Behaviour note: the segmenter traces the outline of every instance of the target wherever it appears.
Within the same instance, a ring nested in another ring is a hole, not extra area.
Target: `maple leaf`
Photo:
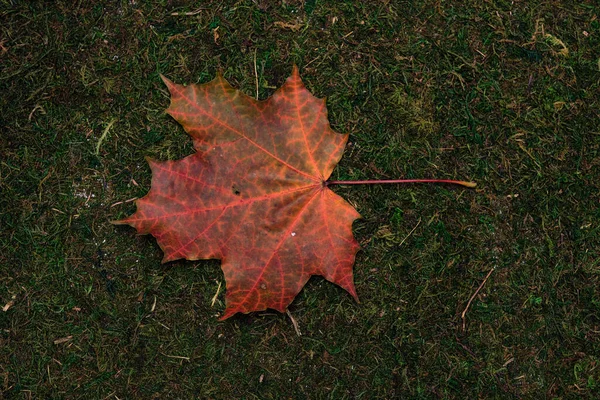
[[[160,162],[148,159],[152,172],[151,188],[146,196],[136,201],[137,210],[132,216],[114,223],[132,225],[141,234],[153,234],[164,253],[163,262],[184,258],[189,260],[220,259],[226,282],[226,309],[221,319],[226,319],[239,312],[246,313],[271,308],[283,313],[312,275],[319,275],[345,289],[358,301],[353,279],[353,263],[359,247],[352,233],[352,222],[361,216],[351,205],[328,188],[327,180],[343,153],[348,136],[334,132],[329,125],[325,100],[314,97],[304,86],[295,65],[292,74],[281,88],[265,101],[258,101],[232,88],[220,74],[208,84],[183,86],[162,77],[171,94],[171,105],[166,111],[180,123],[192,138],[196,153],[181,160]]]
[[[295,65],[292,74],[281,88],[265,101],[258,101],[231,87],[220,74],[208,84],[180,86],[161,76],[171,94],[171,105],[166,111],[177,120],[191,136],[196,153],[181,160],[161,162],[147,159],[153,172],[150,193],[136,201],[137,211],[132,216],[112,223],[132,225],[141,234],[153,234],[164,253],[163,263],[178,259],[220,259],[226,282],[226,309],[221,319],[226,319],[238,312],[246,313],[271,308],[283,313],[312,275],[319,275],[345,289],[358,301],[353,279],[352,265],[359,247],[352,233],[352,222],[361,216],[351,205],[330,190],[327,186],[339,184],[408,183],[451,183],[473,188],[475,183],[462,181],[430,179],[350,181],[328,181],[332,171],[341,158],[348,136],[334,132],[329,125],[325,100],[314,97],[304,86]]]

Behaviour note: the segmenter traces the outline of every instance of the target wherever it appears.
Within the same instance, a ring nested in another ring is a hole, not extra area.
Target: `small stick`
[[[204,10],[208,9],[209,8],[204,8],[202,7],[195,10],[196,11],[188,12],[175,12],[171,13],[171,16],[193,16],[198,14]]]
[[[113,125],[117,120],[116,118],[111,120],[105,128],[101,136],[98,141],[96,146],[95,155],[98,155],[102,143],[105,139],[109,131]]]
[[[189,361],[190,359],[190,357],[180,356],[164,354],[165,353],[160,353],[166,357],[171,358],[184,360]]]
[[[211,307],[214,307],[214,305],[220,292],[221,286],[221,281],[219,281],[217,290],[213,298],[212,299],[211,303]]]
[[[7,311],[15,304],[14,299],[15,298],[14,296],[12,300],[11,300],[3,306],[2,311],[5,312]]]
[[[302,334],[300,330],[299,329],[297,322],[292,315],[289,310],[290,309],[286,309],[286,313],[290,319],[296,332],[297,336],[302,336]]]
[[[73,336],[71,335],[68,336],[63,338],[61,338],[57,339],[52,342],[56,345],[68,342],[68,341],[72,340]]]
[[[257,50],[255,47],[254,58],[254,68],[256,84],[256,100],[258,100],[259,96],[259,81],[257,71]]]
[[[465,331],[466,323],[466,314],[472,302],[477,295],[483,287],[495,268],[492,268],[488,273],[484,279],[483,281],[469,300],[464,310],[461,315],[461,317],[463,322],[462,326],[464,332]]]
[[[153,304],[150,311],[152,314],[155,310],[155,306],[156,308],[157,299],[155,295],[154,298]]]
[[[134,201],[138,199],[139,198],[135,197],[124,201],[117,202],[111,205],[110,208],[111,208],[118,205]]]
[[[398,246],[399,247],[401,247],[404,242],[408,239],[417,228],[420,224],[421,223],[421,219],[420,217],[417,223],[414,227],[404,239],[402,240]]]

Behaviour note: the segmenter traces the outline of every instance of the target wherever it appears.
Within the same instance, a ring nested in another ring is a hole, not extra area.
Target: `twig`
[[[51,166],[46,176],[42,179],[38,185],[39,195],[39,200],[41,203],[42,193],[42,186],[46,180],[50,177],[53,172],[54,172],[52,167]]]
[[[40,111],[44,114],[46,114],[46,113],[43,107],[38,104],[39,105],[36,105],[30,113],[28,117],[28,121],[31,121],[32,117],[36,110],[42,110]]]
[[[255,74],[256,92],[256,100],[260,99],[259,98],[259,81],[257,71],[257,50],[255,47],[254,56],[254,70]]]
[[[102,400],[106,400],[111,397],[114,396],[118,399],[118,397],[114,394],[117,392],[113,392],[109,394],[109,395],[102,399]]]
[[[478,359],[477,355],[469,348],[467,346],[460,342],[460,341],[457,337],[456,339],[457,343],[466,351],[475,359]]]
[[[57,339],[52,342],[56,345],[68,342],[68,341],[72,340],[73,336],[71,335],[69,335],[69,336]]]
[[[116,121],[116,118],[110,121],[104,130],[100,138],[97,143],[96,148],[95,155],[98,155],[102,143],[105,139],[110,129]]]
[[[463,322],[462,327],[463,331],[465,331],[466,323],[466,314],[472,302],[477,295],[483,287],[495,268],[492,268],[488,273],[484,279],[483,281],[469,300],[464,310],[461,315],[462,320]]]
[[[297,336],[302,336],[302,334],[300,330],[299,329],[297,322],[292,315],[289,310],[290,309],[286,309],[286,313],[290,319],[296,332]]]
[[[152,314],[155,310],[155,306],[156,308],[157,299],[155,295],[154,298],[153,304],[150,311]]]
[[[164,356],[170,358],[179,359],[189,361],[190,359],[190,357],[181,356],[169,355],[164,353],[160,353]]]
[[[402,246],[402,245],[412,234],[417,228],[420,224],[421,222],[421,218],[419,218],[419,220],[415,226],[403,240],[399,243],[398,247]]]
[[[15,299],[14,295],[12,300],[11,300],[3,306],[2,311],[5,312],[6,312],[15,304],[14,297]]]
[[[213,298],[212,297],[211,307],[214,307],[214,305],[220,292],[221,286],[221,281],[219,281],[218,287],[216,292]]]
[[[171,16],[193,16],[198,14],[204,10],[208,9],[209,8],[202,7],[190,12],[175,12],[171,13]]]
[[[111,208],[118,205],[134,201],[138,199],[139,198],[135,197],[124,201],[120,201],[113,204],[109,207]]]

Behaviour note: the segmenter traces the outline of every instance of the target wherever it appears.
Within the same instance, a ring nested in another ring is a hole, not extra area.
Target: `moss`
[[[235,398],[596,398],[600,389],[598,333],[600,316],[598,248],[599,115],[598,8],[589,2],[472,2],[465,4],[305,1],[240,1],[196,3],[179,1],[61,2],[4,2],[0,9],[1,105],[0,177],[0,307],[0,389],[4,397]],[[477,191],[432,186],[336,187],[365,217],[354,226],[362,248],[355,265],[360,304],[326,281],[314,277],[290,308],[304,335],[298,338],[287,316],[266,312],[217,321],[223,302],[222,274],[216,261],[160,263],[161,253],[153,239],[107,223],[134,211],[131,199],[146,194],[151,174],[143,158],[177,159],[193,151],[182,129],[164,113],[169,97],[159,78],[160,72],[179,82],[206,82],[219,70],[236,86],[248,93],[256,93],[255,58],[259,98],[265,98],[284,82],[295,62],[311,92],[328,99],[329,120],[337,131],[351,133],[351,143],[334,175],[335,179],[430,177],[477,180]],[[461,318],[471,297],[492,268],[493,272]],[[109,122],[115,122],[97,147]]]

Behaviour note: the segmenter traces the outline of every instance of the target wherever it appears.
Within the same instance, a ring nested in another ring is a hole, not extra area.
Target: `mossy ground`
[[[339,1],[314,0],[198,2],[171,1],[0,1],[0,308],[0,390],[4,398],[270,398],[575,399],[600,397],[600,7],[596,1]],[[220,69],[232,84],[250,94],[265,98],[287,78],[295,62],[307,86],[315,95],[328,98],[329,119],[336,130],[351,133],[350,145],[333,179],[453,178],[477,181],[477,190],[430,185],[335,187],[365,218],[355,223],[355,234],[362,246],[354,270],[361,304],[356,304],[347,293],[322,279],[313,278],[289,308],[304,335],[297,336],[288,316],[270,312],[240,315],[221,323],[217,318],[223,307],[223,289],[211,304],[223,277],[217,261],[181,261],[160,265],[161,253],[153,237],[137,236],[133,229],[108,224],[135,211],[130,199],[143,196],[150,187],[150,171],[143,158],[176,159],[193,152],[186,133],[164,112],[169,100],[159,72],[179,83],[206,82]],[[469,301],[491,270],[491,274],[461,318]]]

